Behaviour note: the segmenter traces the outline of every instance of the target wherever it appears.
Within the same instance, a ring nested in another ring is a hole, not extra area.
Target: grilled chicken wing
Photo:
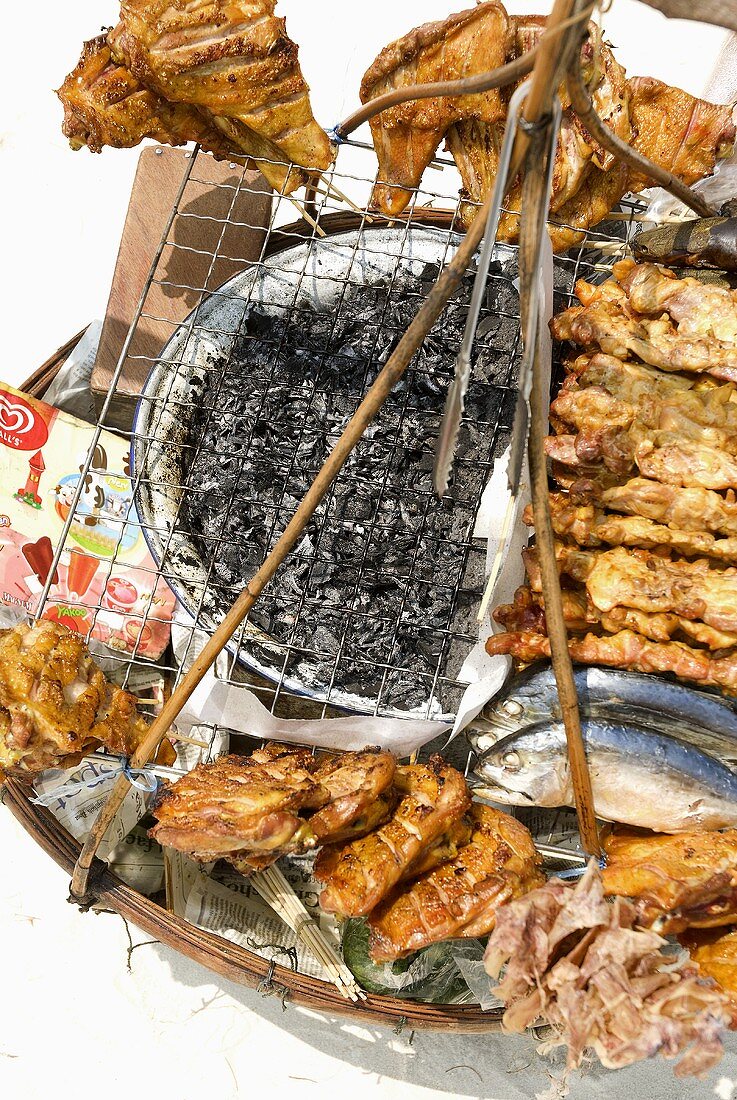
[[[70,767],[88,753],[103,745],[116,753],[129,755],[146,735],[149,723],[137,710],[134,697],[106,680],[102,671],[95,665],[80,636],[55,623],[43,620],[33,626],[19,625],[12,630],[0,631],[0,774],[30,775],[54,767]],[[168,742],[164,742],[157,758],[163,763],[172,763],[176,755]]]
[[[496,909],[502,904],[544,883],[544,877],[539,870],[539,860],[528,829],[508,815],[491,807],[476,803],[469,812],[474,826],[469,843],[461,847],[454,858],[425,874],[404,890],[391,896],[374,909],[369,918],[371,957],[378,962],[390,961],[437,942],[459,936],[480,936],[489,932],[494,924]]]
[[[232,153],[232,145],[218,129],[195,109],[185,104],[173,104],[146,88],[125,66],[114,61],[105,34],[85,43],[78,65],[67,77],[57,93],[64,107],[63,132],[75,150],[85,146],[94,152],[101,152],[103,147],[128,148],[136,146],[145,138],[175,146],[195,142],[219,157],[226,157]]]
[[[298,60],[298,47],[287,35],[284,20],[274,16],[275,0],[202,0],[194,5],[186,0],[122,0],[121,23],[109,40],[116,58],[124,61],[138,79],[168,100],[198,107],[215,120],[231,120],[278,146],[286,160],[304,168],[323,171],[332,161],[332,149],[325,133],[314,120],[307,87]],[[259,166],[270,181],[271,166],[264,162]]]
[[[471,802],[463,775],[435,756],[428,765],[413,765],[397,769],[395,784],[402,797],[390,821],[375,832],[344,847],[323,849],[316,860],[315,875],[324,885],[320,900],[323,909],[344,916],[362,916],[368,914],[399,880],[407,869],[418,857],[423,848],[434,841],[465,813]]]
[[[707,928],[737,922],[737,831],[671,835],[659,835],[616,829],[604,842],[608,862],[602,874],[606,894],[626,896],[635,900],[639,923],[665,933],[678,932],[688,927]]]
[[[510,23],[503,6],[495,0],[491,0],[438,22],[424,24],[386,47],[365,74],[360,89],[361,102],[365,103],[389,91],[418,83],[431,83],[468,77],[504,64],[511,45]],[[461,97],[431,98],[408,102],[386,110],[371,120],[372,135],[379,162],[379,181],[374,191],[373,201],[386,215],[395,216],[406,207],[451,123],[460,118],[469,118],[485,125],[496,123],[504,114],[501,92],[497,88],[483,93]]]

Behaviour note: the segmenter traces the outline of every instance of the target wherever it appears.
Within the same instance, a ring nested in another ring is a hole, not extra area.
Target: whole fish
[[[737,774],[710,755],[663,734],[638,728],[633,725],[588,718],[582,722],[596,813],[600,818],[666,833],[708,831],[737,826]],[[575,806],[563,723],[557,722],[540,723],[505,737],[481,757],[473,773],[481,780],[474,793],[500,804],[548,807]]]
[[[638,234],[632,241],[632,249],[637,260],[711,268],[726,271],[737,271],[737,216],[716,216],[709,218],[702,218],[667,224]]]
[[[634,672],[579,666],[573,670],[582,717],[596,717],[658,731],[686,742],[722,760],[737,763],[737,712],[732,703],[719,696],[655,676]],[[562,719],[553,667],[536,665],[527,669],[510,680],[503,692],[484,713],[484,731],[473,730],[466,735],[475,751],[480,754],[493,746],[501,737],[535,723]]]

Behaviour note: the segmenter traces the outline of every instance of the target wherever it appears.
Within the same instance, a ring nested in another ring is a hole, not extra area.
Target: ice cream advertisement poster
[[[53,574],[45,616],[117,649],[157,658],[167,645],[174,598],[168,586],[159,578],[139,526],[133,500],[127,442],[111,433],[102,432],[84,482],[58,567]],[[34,612],[49,575],[54,555],[79,486],[94,428],[0,382],[0,602]]]

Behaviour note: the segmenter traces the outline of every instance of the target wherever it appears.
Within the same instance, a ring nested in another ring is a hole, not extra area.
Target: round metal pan
[[[446,230],[401,225],[396,228],[372,227],[299,243],[271,257],[258,266],[236,276],[208,297],[182,324],[164,348],[145,385],[134,419],[131,458],[137,509],[151,554],[185,609],[203,630],[212,632],[225,610],[208,585],[208,570],[192,538],[177,520],[186,484],[187,459],[191,453],[190,422],[192,410],[204,388],[208,368],[230,356],[250,305],[276,317],[303,307],[329,312],[337,305],[347,280],[356,285],[414,282],[429,264],[448,263],[460,238]],[[376,700],[344,691],[331,690],[329,696],[303,678],[283,676],[283,651],[255,626],[247,623],[242,637],[229,648],[239,661],[291,692],[359,713],[376,713]],[[405,717],[417,712],[384,709],[382,713]],[[447,717],[438,712],[430,713],[427,707],[422,717]]]

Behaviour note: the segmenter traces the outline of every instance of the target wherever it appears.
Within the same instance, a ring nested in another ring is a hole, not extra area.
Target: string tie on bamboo
[[[590,862],[581,866],[569,868],[559,872],[556,872],[555,877],[562,880],[576,880],[582,877],[587,872]],[[606,859],[603,855],[592,862],[596,862],[600,870],[604,869],[606,865]]]
[[[126,756],[119,756],[117,766],[108,771],[92,775],[87,779],[81,779],[71,780],[34,797],[31,801],[34,805],[48,807],[58,800],[72,797],[83,789],[91,789],[99,785],[103,785],[119,776],[123,775],[133,787],[147,794],[152,794],[156,792],[160,784],[160,779],[146,768],[132,768]]]

